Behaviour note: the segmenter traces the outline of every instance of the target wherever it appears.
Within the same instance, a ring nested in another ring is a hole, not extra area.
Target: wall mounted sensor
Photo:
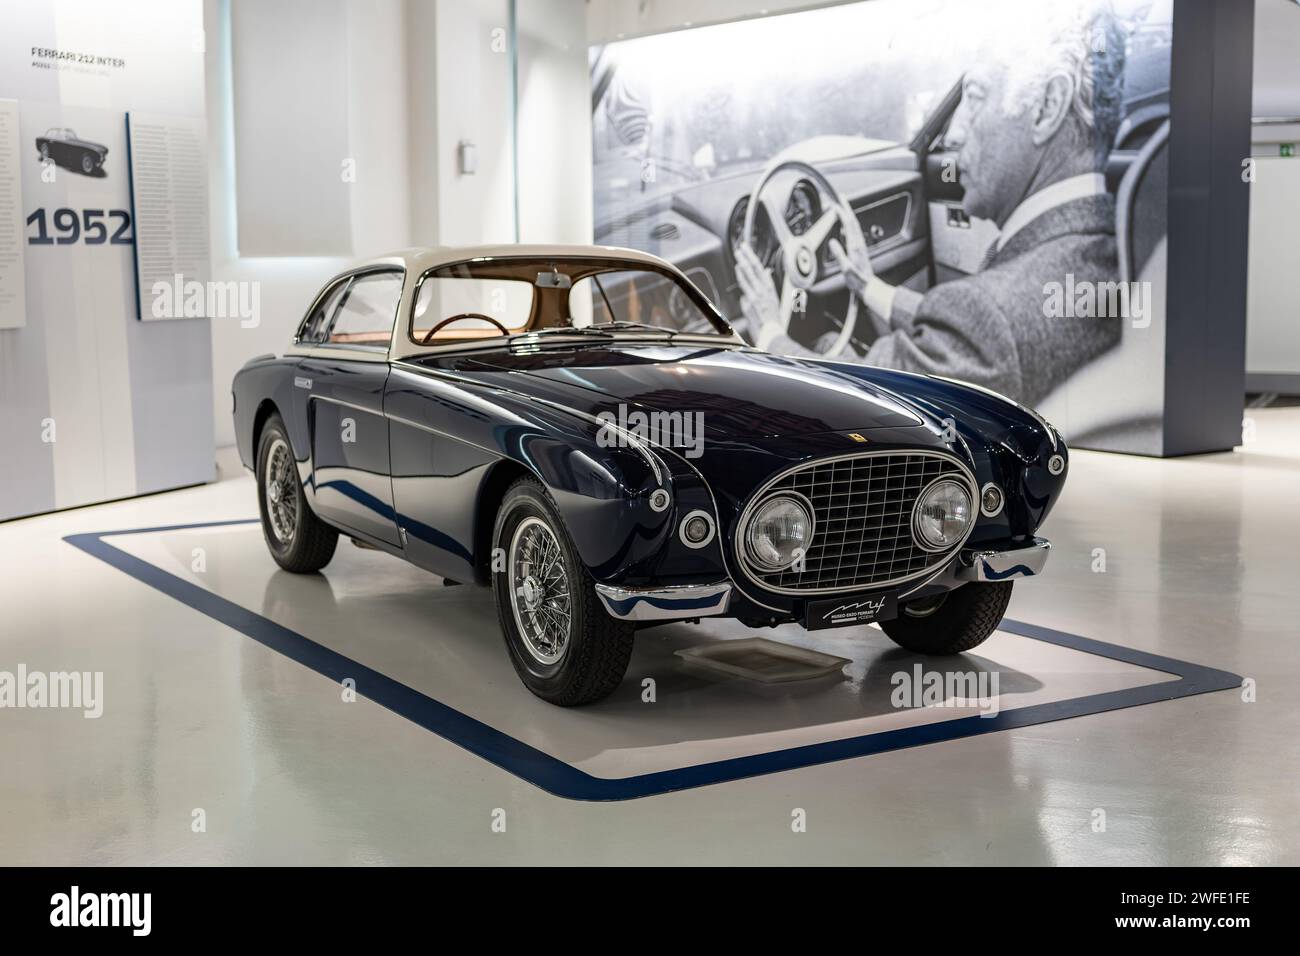
[[[477,167],[477,149],[474,143],[462,140],[457,145],[458,170],[461,175],[471,175],[476,173]]]

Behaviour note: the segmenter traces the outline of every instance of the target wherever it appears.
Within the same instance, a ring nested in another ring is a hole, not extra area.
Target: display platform
[[[771,639],[850,659],[843,673],[808,681],[767,685],[693,667],[675,652],[710,642],[753,636],[754,632],[733,621],[665,625],[640,632],[626,680],[608,700],[579,709],[556,708],[533,697],[519,682],[507,658],[490,592],[485,588],[444,586],[441,580],[386,554],[358,549],[342,538],[334,559],[321,575],[297,576],[280,570],[269,557],[255,519],[72,535],[67,542],[329,679],[318,698],[295,702],[308,708],[338,706],[341,681],[354,680],[356,693],[555,795],[588,801],[629,799],[1236,687],[1242,679],[1231,673],[1010,620],[975,653],[933,660],[900,650],[875,626],[808,633],[794,624],[764,632]],[[969,682],[952,687],[949,670]]]

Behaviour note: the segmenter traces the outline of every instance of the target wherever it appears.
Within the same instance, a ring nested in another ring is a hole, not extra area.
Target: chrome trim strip
[[[619,620],[643,621],[677,620],[725,614],[728,608],[732,585],[729,580],[705,585],[682,585],[657,588],[633,589],[598,583],[594,586],[608,613]]]
[[[1027,547],[1001,551],[976,551],[962,557],[964,564],[956,571],[956,577],[963,581],[995,582],[1036,575],[1043,570],[1052,546],[1048,540],[1036,537],[1033,544]]]
[[[957,456],[949,452],[930,449],[881,449],[872,451],[814,459],[780,472],[770,479],[750,498],[737,523],[733,543],[741,569],[754,585],[770,593],[804,597],[887,588],[929,575],[936,575],[955,556],[974,530],[979,520],[973,520],[961,540],[951,548],[937,554],[938,560],[919,571],[903,576],[883,581],[830,588],[786,588],[769,584],[755,577],[745,557],[743,546],[743,532],[752,513],[772,485],[795,472],[839,461],[893,455],[914,455],[944,459],[956,465],[966,482],[973,501],[977,500],[978,487],[973,473],[968,465]]]
[[[382,417],[386,417],[382,410],[370,408],[328,396],[314,394],[308,397],[308,401],[314,401],[323,402],[352,409],[358,411],[371,415]]]
[[[390,422],[402,425],[481,450],[495,457],[498,461],[506,460],[499,449],[494,449],[438,429],[429,425],[404,418],[387,412],[385,416]]]
[[[386,351],[381,347],[365,348],[343,344],[319,344],[312,346],[295,344],[286,349],[285,355],[306,359],[314,359],[324,361],[354,361],[375,364],[388,362]]]

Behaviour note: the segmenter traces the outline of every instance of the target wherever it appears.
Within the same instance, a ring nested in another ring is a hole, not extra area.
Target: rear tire
[[[498,512],[493,533],[493,545],[506,560],[493,562],[492,586],[500,624],[511,660],[522,682],[539,698],[560,706],[576,706],[591,703],[610,695],[623,681],[633,647],[634,625],[609,616],[552,500],[538,481],[524,478],[509,486]]]
[[[972,649],[982,643],[996,630],[1007,608],[1012,592],[1013,582],[971,582],[944,594],[935,605],[928,601],[900,605],[898,618],[881,622],[881,627],[892,640],[906,650],[927,655],[952,655]]]
[[[295,573],[310,573],[318,571],[329,563],[337,546],[338,532],[320,520],[307,503],[286,429],[280,416],[274,413],[264,425],[259,441],[256,472],[259,507],[264,538],[274,560],[285,570]]]

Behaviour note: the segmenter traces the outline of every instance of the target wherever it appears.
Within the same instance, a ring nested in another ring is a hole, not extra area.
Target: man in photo
[[[1064,11],[1046,3],[1011,35],[990,42],[963,79],[961,99],[944,141],[956,154],[966,214],[995,222],[1000,232],[975,274],[934,286],[924,294],[889,284],[874,275],[867,249],[850,238],[848,250],[833,239],[831,246],[849,286],[865,306],[876,337],[862,358],[845,348],[840,359],[954,378],[986,386],[1027,404],[1034,404],[1085,364],[1118,343],[1122,329],[1118,317],[1048,318],[1043,309],[1048,287],[1073,273],[1075,284],[1118,281],[1114,199],[1107,192],[1103,173],[1121,116],[1125,39],[1118,21],[1106,6]],[[781,355],[817,355],[791,339],[779,323],[779,305],[771,276],[746,244],[736,253],[743,312],[757,344]]]

